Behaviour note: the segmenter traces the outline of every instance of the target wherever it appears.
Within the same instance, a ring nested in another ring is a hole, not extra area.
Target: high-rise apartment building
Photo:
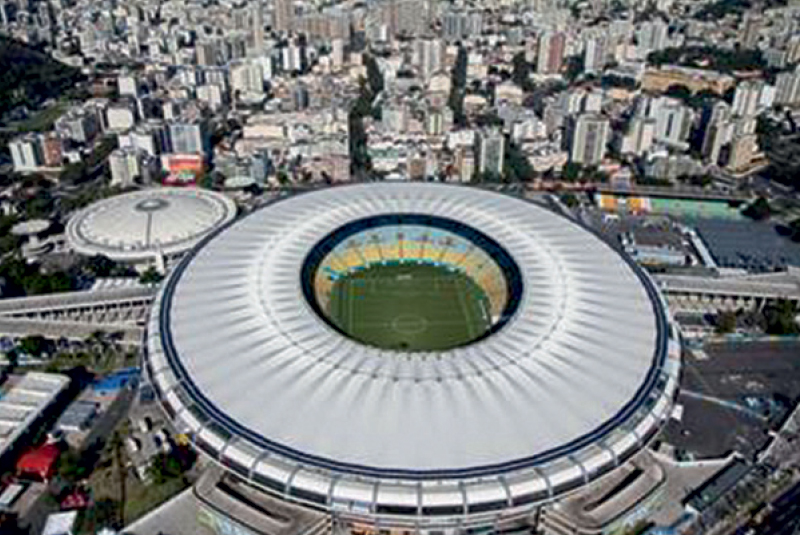
[[[178,154],[208,154],[210,147],[210,140],[206,122],[201,119],[191,119],[189,120],[179,120],[169,125],[170,141],[172,152]]]
[[[658,20],[645,22],[640,25],[636,33],[637,43],[642,53],[646,53],[651,51],[660,50],[668,46],[668,25],[660,19]]]
[[[444,42],[440,39],[424,39],[416,42],[416,50],[415,54],[419,67],[421,76],[425,81],[429,80],[434,73],[444,69],[445,53],[446,48]]]
[[[258,54],[263,53],[265,41],[264,21],[263,12],[263,6],[260,0],[256,0],[252,3],[251,8],[250,21],[253,47]]]
[[[785,72],[779,73],[776,77],[775,88],[776,86],[775,104],[792,106],[800,103],[800,66],[791,72]]]
[[[655,119],[638,116],[632,119],[629,124],[626,133],[622,138],[621,151],[624,154],[630,154],[640,156],[646,153],[652,148],[654,140],[656,127]]]
[[[505,151],[505,139],[501,131],[494,129],[487,129],[479,132],[476,138],[476,145],[477,167],[478,172],[482,174],[500,175],[502,173]]]
[[[598,165],[605,156],[610,130],[609,120],[604,116],[597,114],[583,114],[573,121],[571,133],[570,161],[584,165]]]
[[[584,55],[584,70],[588,73],[595,73],[601,71],[605,65],[608,52],[607,38],[600,36],[596,36],[588,39],[585,44]]]
[[[558,32],[547,32],[540,36],[538,42],[539,47],[538,51],[537,72],[540,74],[556,74],[560,72],[563,64],[566,42],[566,37],[564,33]]]
[[[33,171],[43,166],[44,160],[38,138],[33,135],[26,135],[13,140],[8,144],[12,159],[15,172],[20,172]]]
[[[275,31],[288,33],[292,31],[294,26],[294,4],[293,0],[274,0],[273,27]]]
[[[774,102],[776,91],[774,87],[766,84],[762,81],[742,81],[737,86],[735,91],[732,109],[734,114],[741,117],[751,117],[756,115],[760,110],[771,107]]]
[[[655,139],[659,142],[671,145],[680,145],[686,143],[690,135],[694,116],[691,109],[678,100],[666,97],[650,99],[648,116],[655,119],[656,123]]]

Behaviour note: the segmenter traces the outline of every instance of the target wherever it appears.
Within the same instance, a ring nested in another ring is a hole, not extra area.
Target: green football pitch
[[[374,265],[352,273],[336,281],[331,291],[329,315],[332,322],[349,336],[364,343],[386,349],[412,351],[431,351],[444,350],[468,343],[486,332],[491,324],[488,299],[482,289],[468,276],[442,267],[424,264],[392,264],[388,265]]]

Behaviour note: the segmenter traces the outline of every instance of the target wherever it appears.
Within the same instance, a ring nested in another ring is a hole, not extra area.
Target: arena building
[[[99,201],[82,210],[69,219],[66,231],[67,240],[71,248],[81,254],[90,256],[103,255],[117,261],[135,264],[151,264],[174,259],[192,248],[206,235],[234,219],[236,215],[236,206],[232,200],[222,194],[207,190],[190,188],[157,188],[123,194]]]
[[[279,501],[327,513],[338,525],[354,531],[399,530],[441,533],[534,524],[540,508],[610,474],[648,444],[669,416],[676,391],[680,359],[679,343],[660,294],[646,273],[600,238],[573,221],[530,202],[469,187],[415,183],[384,183],[336,187],[298,195],[273,203],[205,238],[171,273],[153,304],[146,342],[146,371],[170,420],[231,478]]]

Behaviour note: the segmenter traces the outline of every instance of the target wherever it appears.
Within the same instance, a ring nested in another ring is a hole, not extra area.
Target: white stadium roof
[[[101,254],[118,261],[139,262],[150,260],[157,255],[171,256],[183,253],[191,248],[208,233],[232,220],[236,215],[235,202],[222,194],[207,190],[191,188],[156,188],[118,195],[95,203],[74,215],[68,222],[67,237],[72,248],[83,254],[90,255]]]
[[[173,272],[154,303],[148,328],[148,371],[167,411],[182,430],[193,433],[198,448],[263,489],[355,516],[422,519],[435,517],[484,522],[505,509],[524,509],[578,487],[622,463],[652,437],[667,416],[677,384],[678,350],[659,294],[646,274],[585,228],[533,203],[477,189],[435,184],[385,183],[331,188],[274,203],[238,221],[198,247]],[[470,345],[438,353],[401,353],[364,346],[341,335],[317,316],[304,298],[299,273],[309,251],[332,231],[358,219],[397,213],[432,215],[465,223],[498,242],[516,261],[524,277],[521,301],[513,317],[493,335]]]

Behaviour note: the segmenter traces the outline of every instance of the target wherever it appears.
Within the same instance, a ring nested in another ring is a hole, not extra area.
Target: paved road
[[[136,394],[136,389],[129,387],[125,387],[119,395],[99,418],[90,431],[83,444],[83,449],[90,448],[96,442],[104,443],[109,437],[120,422],[127,416],[133,400]]]

